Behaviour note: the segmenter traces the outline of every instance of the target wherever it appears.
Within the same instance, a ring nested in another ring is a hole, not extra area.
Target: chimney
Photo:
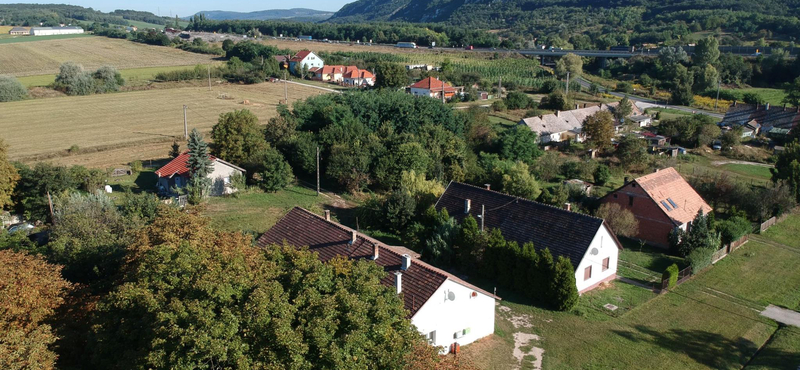
[[[402,264],[401,269],[403,270],[407,270],[411,265],[411,257],[407,254],[403,254],[401,258],[402,258]]]
[[[627,177],[624,177],[624,184],[627,184],[629,181],[629,177],[625,176]]]
[[[399,272],[395,272],[395,282],[396,294],[400,294],[402,291],[402,272],[398,271]]]
[[[556,110],[555,112],[555,116],[558,117],[560,116],[560,111]]]
[[[768,103],[770,102],[766,103],[765,110],[767,110],[767,112],[770,108],[770,103]]]
[[[485,184],[484,185],[486,190],[491,190],[491,184],[487,184],[489,183]]]
[[[568,202],[564,204],[565,208],[567,211],[571,211],[571,203]]]
[[[660,169],[659,168],[655,168],[655,173],[658,173]]]
[[[377,260],[379,257],[379,248],[378,244],[373,244],[373,253],[372,260]]]
[[[580,108],[580,104],[575,104],[575,108],[576,110]]]
[[[351,239],[350,244],[355,244],[355,243],[357,240],[357,234],[356,230],[351,230]]]
[[[331,221],[330,212],[330,210],[325,210],[324,212],[325,216],[325,220],[327,221]]]
[[[465,203],[464,204],[465,208],[464,213],[466,214],[470,212],[471,208],[471,200],[469,199],[465,199]]]
[[[783,111],[787,111],[787,104],[784,103],[783,107]]]
[[[588,104],[584,103],[583,106],[583,108],[586,108],[586,105]]]

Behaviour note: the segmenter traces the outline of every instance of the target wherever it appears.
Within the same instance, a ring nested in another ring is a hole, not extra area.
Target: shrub
[[[517,109],[525,109],[533,107],[535,104],[532,98],[523,92],[515,91],[508,93],[508,94],[504,101],[508,109],[516,110]]]
[[[54,85],[55,89],[59,90],[69,95],[87,95],[93,93],[95,90],[95,83],[92,75],[88,72],[84,71],[82,66],[71,62],[61,64],[59,73],[56,77]]]
[[[608,180],[609,180],[611,176],[611,172],[609,167],[604,164],[599,164],[595,170],[593,175],[595,184],[600,185],[605,185]]]
[[[687,259],[692,269],[692,274],[697,274],[705,268],[711,265],[713,256],[713,254],[717,251],[713,248],[705,247],[695,249],[688,255]]]
[[[736,216],[738,217],[733,217],[727,220],[719,221],[716,226],[716,230],[720,232],[723,245],[726,245],[738,240],[749,233],[753,230],[752,224],[744,217]]]
[[[560,311],[568,311],[574,308],[578,301],[579,296],[576,285],[574,270],[570,261],[563,256],[559,256],[558,261],[555,267],[554,285],[552,293],[554,297],[553,307]]]
[[[113,92],[118,91],[120,86],[124,85],[124,80],[119,72],[114,67],[108,66],[103,66],[96,71],[93,76],[95,80],[95,92],[100,93]]]
[[[285,188],[293,179],[292,169],[283,156],[278,150],[271,147],[253,155],[248,161],[249,162],[246,166],[248,173],[252,174],[254,182],[265,191],[274,192]]]
[[[670,289],[674,287],[677,283],[679,271],[677,264],[673,264],[667,268],[664,272],[662,276],[662,280],[668,280],[668,284],[667,288]]]
[[[140,173],[143,169],[143,165],[141,161],[139,160],[137,160],[132,162],[131,161],[130,165],[132,173]]]
[[[28,95],[28,91],[18,80],[13,77],[9,76],[0,76],[0,102],[6,102],[20,100],[25,99]]]
[[[620,92],[626,93],[627,94],[631,94],[634,92],[631,84],[627,82],[620,82],[616,84],[616,86],[615,91]]]
[[[68,149],[68,153],[71,154],[77,154],[79,151],[80,153],[80,148],[78,145],[74,144]]]
[[[507,109],[506,103],[502,100],[498,100],[494,102],[493,102],[491,108],[492,106],[492,110],[499,112],[506,111]]]
[[[766,101],[759,94],[751,92],[748,92],[743,94],[743,99],[746,104],[761,105],[767,104],[766,103]]]

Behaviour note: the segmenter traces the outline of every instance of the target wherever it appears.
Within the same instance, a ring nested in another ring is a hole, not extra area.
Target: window
[[[614,193],[613,195],[613,199],[614,197],[615,199],[618,198],[618,194]]]
[[[632,195],[629,195],[629,206],[633,206],[634,198]]]
[[[436,331],[431,331],[433,332],[428,333],[427,338],[428,342],[432,344],[435,344],[436,342]]]
[[[592,272],[592,266],[587,266],[584,272],[584,280],[588,280],[591,278]]]
[[[608,257],[606,258],[604,258],[602,262],[602,271],[605,271],[609,269],[610,262],[610,258]]]
[[[670,206],[664,201],[660,201],[660,203],[668,210],[666,211],[670,211],[672,210]]]
[[[671,204],[674,209],[677,209],[678,207],[676,203],[670,198],[667,198],[667,201]]]

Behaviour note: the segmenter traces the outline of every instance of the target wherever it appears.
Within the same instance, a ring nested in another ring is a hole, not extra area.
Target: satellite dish
[[[455,294],[451,291],[447,293],[447,299],[451,301],[454,301],[455,299]]]
[[[599,250],[596,248],[592,248],[592,250],[590,252],[591,255],[595,255],[595,256],[599,254]]]

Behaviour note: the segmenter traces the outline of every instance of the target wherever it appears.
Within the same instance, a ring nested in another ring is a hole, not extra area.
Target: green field
[[[765,232],[762,236],[783,245],[800,250],[800,235],[797,230],[800,230],[800,217],[796,216],[792,216],[783,221],[778,225],[772,227]]]
[[[771,179],[772,175],[769,167],[752,165],[742,164],[726,164],[721,166],[722,169],[745,176],[767,180]]]
[[[22,43],[39,41],[58,40],[70,39],[90,37],[93,35],[87,34],[74,34],[72,35],[62,35],[40,36],[12,36],[5,38],[0,38],[0,44],[5,44]]]
[[[153,80],[158,73],[180,70],[193,69],[196,65],[189,65],[185,66],[150,67],[125,69],[119,71],[122,76],[126,81],[127,84],[136,84],[137,82]],[[47,86],[51,84],[55,81],[56,75],[52,74],[45,75],[28,76],[16,78],[26,87]]]
[[[331,198],[324,195],[317,196],[315,191],[307,188],[296,186],[291,186],[284,190],[273,193],[252,192],[235,196],[217,197],[210,199],[206,213],[211,219],[211,226],[217,229],[227,231],[241,231],[253,233],[257,236],[266,231],[273,225],[294,206],[302,207],[321,215],[325,204],[332,203]]]
[[[776,323],[758,314],[768,303],[796,309],[800,304],[800,274],[795,267],[800,261],[800,253],[756,241],[751,241],[714,266],[667,293],[656,296],[647,290],[616,281],[612,287],[584,294],[578,307],[570,313],[555,312],[528,305],[501,291],[497,293],[503,298],[496,322],[496,335],[484,343],[463,348],[463,353],[483,369],[507,369],[520,365],[511,354],[514,348],[514,333],[531,333],[540,337],[531,344],[544,349],[543,369],[741,369],[769,339],[778,327]],[[800,351],[798,329],[782,329],[751,364],[758,369],[776,368],[797,369]],[[800,216],[794,216],[773,228],[775,234],[792,233],[800,222]],[[646,264],[655,257],[626,250],[621,258]],[[600,307],[607,302],[617,305],[623,314],[609,312]],[[519,325],[520,321],[531,325]]]
[[[733,90],[743,94],[746,93],[757,93],[760,97],[773,106],[783,106],[783,100],[786,95],[785,91],[781,89],[765,88],[747,88],[743,89],[739,89]]]

